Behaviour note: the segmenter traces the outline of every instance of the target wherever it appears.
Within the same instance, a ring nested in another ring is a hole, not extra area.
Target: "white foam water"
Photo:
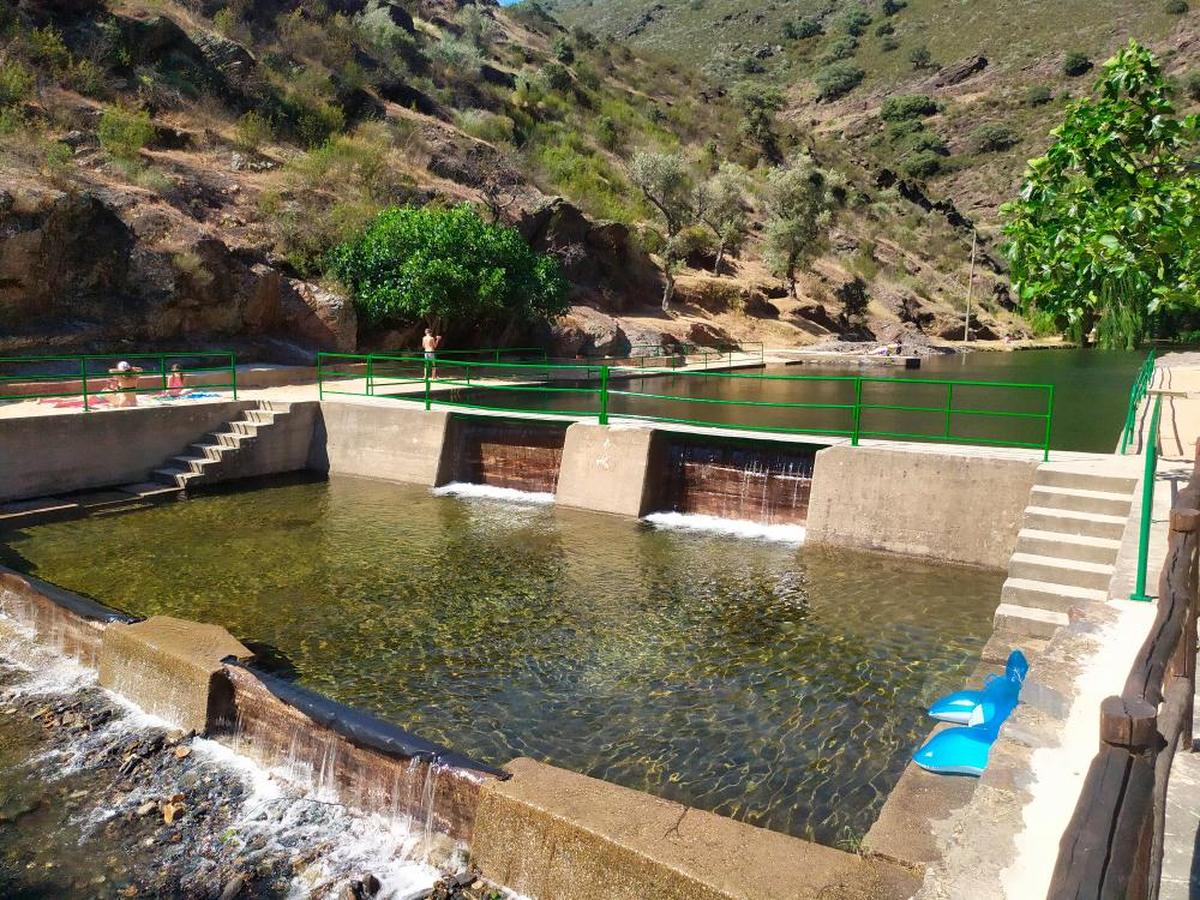
[[[433,493],[438,496],[450,496],[491,499],[516,503],[545,505],[555,503],[555,494],[548,492],[532,492],[489,485],[460,482],[452,482],[433,489]]]
[[[712,533],[793,544],[802,544],[806,535],[806,526],[793,524],[767,524],[745,520],[723,518],[711,515],[671,512],[656,512],[645,516],[645,521],[658,527],[672,529]]]

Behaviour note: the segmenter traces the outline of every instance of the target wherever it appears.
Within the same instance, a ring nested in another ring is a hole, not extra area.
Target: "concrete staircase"
[[[172,458],[161,468],[154,470],[153,476],[157,485],[186,492],[190,488],[221,480],[237,464],[239,456],[255,444],[264,432],[276,426],[280,419],[291,413],[291,404],[277,401],[259,401],[255,408],[244,410],[240,419],[227,423],[226,430],[207,434],[199,441],[188,446],[183,453]]]
[[[1038,470],[1002,591],[1001,602],[995,613],[995,627],[1009,636],[1048,640],[1058,628],[1069,623],[1067,612],[1073,606],[1106,600],[1138,480],[1127,468],[1068,462],[1042,464]]]

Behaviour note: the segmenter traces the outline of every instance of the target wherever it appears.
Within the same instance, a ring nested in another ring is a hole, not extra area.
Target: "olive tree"
[[[680,240],[681,231],[698,221],[698,197],[692,174],[681,155],[674,153],[642,152],[636,153],[630,165],[630,177],[651,205],[657,210],[666,230],[664,246],[661,253],[663,259],[666,282],[662,298],[662,309],[668,311],[675,288],[675,275],[682,263],[683,249]]]
[[[736,252],[744,240],[748,227],[745,172],[736,164],[724,163],[718,172],[698,188],[699,196],[697,202],[699,218],[715,235],[717,243],[714,271],[718,277],[721,273],[725,252]]]
[[[1018,199],[1001,207],[1013,282],[1023,307],[1052,316],[1079,339],[1096,326],[1101,346],[1132,348],[1145,335],[1149,318],[1161,310],[1195,308],[1200,289],[1200,172],[1194,167],[1200,143],[1200,116],[1177,117],[1161,66],[1147,49],[1132,41],[1105,65],[1094,95],[1068,105],[1064,122],[1054,133],[1055,141],[1045,155],[1030,161]]]
[[[836,206],[837,181],[817,166],[809,156],[799,156],[790,165],[772,170],[767,177],[765,196],[767,219],[765,231],[765,256],[775,273],[784,278],[791,293],[796,294],[796,271],[806,269],[827,245],[829,232]]]

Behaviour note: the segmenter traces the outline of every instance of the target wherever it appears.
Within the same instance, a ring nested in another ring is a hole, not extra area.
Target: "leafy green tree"
[[[154,126],[147,111],[115,106],[105,110],[101,117],[98,128],[98,135],[101,145],[116,158],[128,161],[136,160],[139,153],[154,137]]]
[[[700,186],[697,204],[700,219],[713,233],[716,239],[716,257],[714,269],[716,275],[720,276],[725,252],[737,252],[745,238],[748,227],[745,173],[735,164],[727,163],[722,165],[717,174]]]
[[[931,68],[933,64],[932,56],[927,47],[921,46],[912,49],[909,54],[909,61],[914,71],[919,71],[925,69]]]
[[[939,103],[928,95],[896,95],[886,99],[882,105],[880,115],[886,121],[895,122],[922,118],[939,112]]]
[[[858,6],[847,11],[843,17],[840,24],[847,34],[855,36],[860,36],[864,34],[866,29],[872,22],[872,16],[865,8]]]
[[[469,203],[446,209],[395,206],[382,212],[361,234],[333,249],[329,260],[330,270],[352,293],[361,319],[370,327],[393,324],[468,325],[478,328],[498,327],[516,321],[533,322],[554,319],[567,309],[567,285],[556,258],[535,252],[515,229],[485,222]]]
[[[767,159],[773,163],[781,160],[776,129],[776,114],[784,105],[782,94],[775,88],[755,82],[746,82],[739,85],[735,92],[735,98],[743,114],[742,131],[759,146]]]
[[[785,38],[792,40],[801,40],[819,35],[824,32],[820,20],[810,15],[796,20],[788,20],[784,22],[783,30]]]
[[[661,251],[666,281],[662,298],[662,310],[668,311],[675,289],[675,275],[682,263],[685,253],[680,240],[681,231],[697,221],[697,196],[692,175],[682,157],[676,153],[638,152],[630,164],[630,178],[658,212],[666,228],[665,242]]]
[[[828,65],[819,70],[814,77],[820,100],[830,101],[841,97],[848,93],[860,84],[865,74],[863,70],[851,62],[842,61]]]
[[[1101,346],[1133,348],[1146,332],[1147,319],[1158,311],[1196,306],[1200,290],[1200,177],[1195,165],[1200,116],[1177,117],[1160,64],[1148,50],[1133,41],[1105,65],[1094,95],[1068,105],[1064,122],[1054,133],[1056,140],[1044,156],[1030,161],[1018,199],[1002,206],[1013,282],[1023,307],[1056,316],[1077,338],[1087,334],[1095,323]]]
[[[765,230],[765,256],[775,273],[784,278],[791,293],[795,295],[797,270],[807,268],[826,246],[836,204],[835,195],[837,184],[808,157],[802,155],[788,166],[774,169],[768,174],[765,195],[767,222]]]

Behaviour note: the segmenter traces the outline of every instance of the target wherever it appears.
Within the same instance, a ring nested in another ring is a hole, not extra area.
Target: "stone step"
[[[1088,603],[1103,602],[1109,597],[1107,590],[1075,586],[1010,576],[1003,584],[1001,596],[1001,601],[1012,605],[1066,612],[1070,607]]]
[[[248,409],[243,412],[244,421],[268,425],[273,424],[277,413],[273,411],[264,409]]]
[[[211,433],[205,436],[204,443],[209,444],[214,444],[234,450],[240,449],[254,442],[255,436],[231,430],[222,432]]]
[[[1106,591],[1113,575],[1114,567],[1110,564],[1096,563],[1023,553],[1013,553],[1008,569],[1009,577],[1026,579]]]
[[[192,451],[191,456],[199,456],[216,461],[222,459],[226,454],[236,453],[238,448],[214,443],[195,443],[190,445],[188,449]]]
[[[1029,506],[1069,510],[1088,513],[1119,516],[1128,516],[1131,505],[1131,495],[1113,492],[1051,486],[1035,485],[1031,491]]]
[[[229,423],[229,426],[233,432],[251,438],[257,437],[259,428],[267,427],[270,423],[246,420],[240,420]]]
[[[178,498],[182,492],[178,487],[167,486],[157,482],[140,482],[120,486],[116,489],[139,499],[169,500]]]
[[[994,614],[994,628],[1016,635],[1025,635],[1036,638],[1051,639],[1059,628],[1069,625],[1069,618],[1065,612],[1025,607],[1007,603],[1000,603]]]
[[[1023,528],[1019,532],[1014,552],[1020,553],[1097,563],[1114,564],[1121,545],[1120,540],[1110,538],[1096,537],[1029,528]]]
[[[260,400],[257,407],[261,410],[285,414],[290,413],[291,409],[291,402],[272,400]]]
[[[1039,467],[1035,474],[1035,484],[1040,486],[1072,488],[1133,495],[1138,480],[1136,476],[1125,476],[1073,470],[1069,468],[1060,468],[1050,464]]]
[[[207,467],[217,465],[222,461],[218,457],[217,459],[201,456],[190,456],[185,455],[181,456],[172,457],[168,462],[198,475],[203,475]]]
[[[1103,515],[1070,510],[1031,505],[1025,509],[1024,527],[1042,531],[1119,540],[1124,533],[1128,515]]]

